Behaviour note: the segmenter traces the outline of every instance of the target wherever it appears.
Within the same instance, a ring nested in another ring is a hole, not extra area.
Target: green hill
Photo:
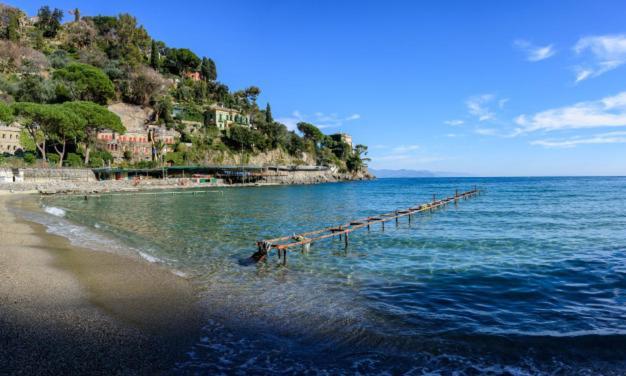
[[[367,147],[359,144],[354,148],[338,135],[325,135],[313,124],[301,123],[297,126],[302,136],[273,120],[269,103],[262,110],[256,102],[262,89],[252,85],[236,92],[218,80],[218,67],[210,57],[200,57],[189,49],[170,46],[152,38],[146,29],[131,14],[85,16],[77,8],[72,13],[72,22],[62,23],[63,11],[43,6],[36,16],[30,17],[19,9],[0,4],[0,121],[7,123],[16,122],[22,126],[22,154],[31,155],[25,159],[32,162],[33,157],[62,165],[101,165],[109,161],[119,164],[195,164],[216,159],[216,154],[227,159],[239,154],[241,161],[262,154],[288,156],[288,162],[334,166],[343,171],[357,171],[363,168]],[[175,131],[178,136],[173,144],[161,145],[157,136],[147,141],[152,151],[149,162],[133,156],[130,143],[122,145],[124,152],[105,144],[98,135],[105,130],[123,134],[123,129],[105,124],[91,124],[99,108],[119,102],[148,108],[151,115],[146,122],[146,132]],[[88,111],[79,113],[69,103],[78,101],[94,103]],[[95,158],[88,158],[90,149]]]

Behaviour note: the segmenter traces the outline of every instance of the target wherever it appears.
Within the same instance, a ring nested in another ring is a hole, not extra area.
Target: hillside
[[[19,138],[21,145],[5,146],[3,159],[12,163],[53,163],[72,166],[88,165],[96,167],[108,164],[128,166],[155,166],[165,164],[202,164],[210,161],[309,164],[332,166],[343,172],[354,172],[365,169],[367,147],[363,145],[352,146],[351,137],[341,134],[325,135],[314,124],[298,123],[298,133],[274,120],[269,102],[261,109],[256,100],[262,90],[254,85],[238,90],[232,90],[218,79],[218,65],[209,57],[200,57],[188,48],[172,47],[152,38],[146,29],[131,14],[84,16],[79,9],[72,10],[73,21],[62,24],[63,11],[43,6],[32,18],[20,9],[0,4],[0,121],[12,137]],[[115,109],[133,107],[145,115],[140,119],[125,116]]]
[[[400,169],[396,170],[390,169],[369,169],[370,172],[379,178],[412,178],[435,177],[471,177],[472,175],[466,173],[452,172],[433,171],[427,170],[418,170]]]

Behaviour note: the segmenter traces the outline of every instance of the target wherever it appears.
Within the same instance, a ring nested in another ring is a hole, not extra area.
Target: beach
[[[73,246],[67,239],[47,233],[43,226],[21,220],[9,209],[9,205],[22,208],[36,206],[37,195],[0,195],[0,313],[0,370],[12,374],[157,374],[168,373],[189,343],[194,340],[201,322],[194,289],[190,282],[161,267],[133,258]]]

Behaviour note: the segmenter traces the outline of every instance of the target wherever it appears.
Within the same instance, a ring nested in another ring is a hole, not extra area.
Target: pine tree
[[[205,57],[203,57],[202,60],[200,70],[202,76],[206,82],[209,82],[210,69],[209,66],[209,59]]]
[[[266,122],[267,124],[271,124],[273,123],[273,119],[271,111],[271,107],[269,103],[269,101],[266,106],[265,115]]]
[[[76,8],[72,10],[71,9],[70,14],[74,15],[74,21],[76,22],[80,21],[81,17],[80,9]]]
[[[160,64],[159,63],[159,54],[157,44],[155,40],[152,40],[151,49],[150,64],[153,69],[158,70]]]
[[[208,61],[209,69],[209,75],[208,75],[210,80],[213,81],[217,80],[217,71],[215,62],[211,59],[209,57]]]

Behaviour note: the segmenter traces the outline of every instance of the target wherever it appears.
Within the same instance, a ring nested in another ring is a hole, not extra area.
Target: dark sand
[[[44,226],[20,220],[8,209],[8,205],[33,206],[37,196],[24,196],[0,195],[0,374],[147,374],[168,374],[191,343],[195,341],[201,321],[193,286],[190,282],[158,266],[133,258],[75,247],[67,239],[46,233]]]

